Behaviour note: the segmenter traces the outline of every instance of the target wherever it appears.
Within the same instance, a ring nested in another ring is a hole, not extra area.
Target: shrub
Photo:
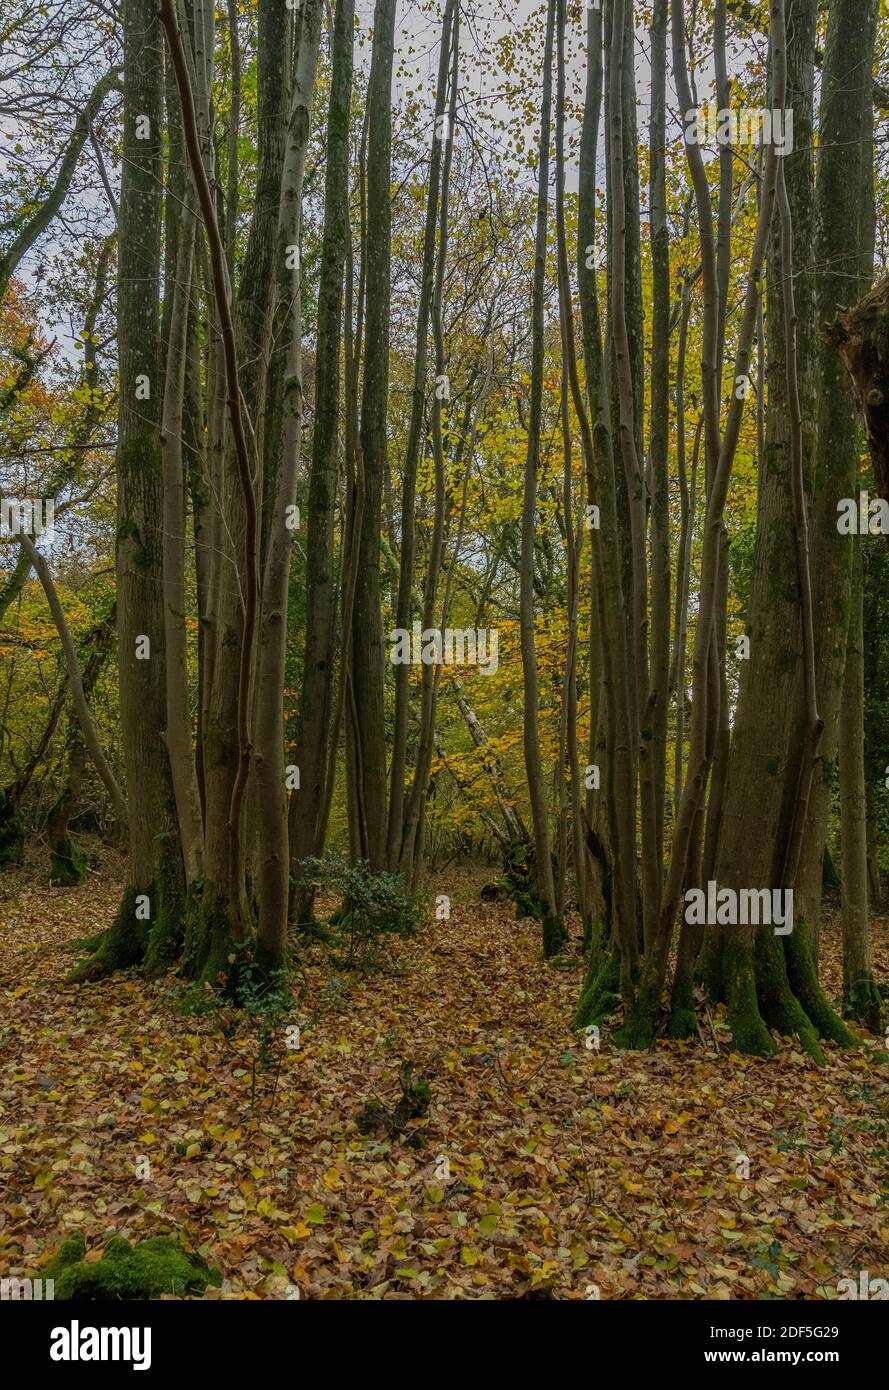
[[[333,890],[342,896],[341,906],[330,922],[344,953],[343,966],[367,969],[378,963],[381,940],[384,936],[409,936],[417,930],[422,914],[422,907],[418,900],[410,896],[400,875],[387,872],[372,872],[368,864],[363,861],[353,865],[340,856],[331,854],[321,858],[309,858],[301,862],[302,876],[317,889]]]

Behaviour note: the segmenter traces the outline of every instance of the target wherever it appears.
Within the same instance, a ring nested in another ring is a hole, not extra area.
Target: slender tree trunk
[[[810,1013],[821,1008],[815,969],[820,911],[822,867],[832,798],[830,771],[836,755],[843,669],[849,621],[853,546],[851,537],[838,533],[838,501],[858,493],[860,485],[858,423],[851,381],[831,342],[825,337],[819,342],[817,433],[812,514],[813,574],[818,703],[825,726],[808,811],[799,877],[797,914],[800,925],[787,943],[789,968],[796,992],[811,996]],[[873,218],[872,123],[872,76],[876,29],[876,3],[835,0],[830,10],[823,72],[814,241],[818,280],[817,323],[832,325],[839,307],[859,299],[872,275]],[[836,1031],[832,1015],[824,1013],[823,1028]],[[850,1040],[844,1029],[839,1040]]]
[[[162,548],[162,469],[159,430],[163,382],[160,354],[160,248],[162,201],[163,45],[155,0],[125,0],[122,11],[124,52],[123,152],[119,224],[117,335],[119,371],[119,409],[117,467],[117,550],[118,652],[122,746],[128,790],[129,847],[128,883],[115,922],[95,955],[71,972],[74,979],[93,978],[144,960],[151,968],[161,968],[179,949],[184,880],[171,775],[163,737],[166,720]]]
[[[864,747],[864,647],[862,563],[862,539],[854,537],[852,608],[844,674],[841,717],[839,723],[840,795],[840,818],[842,858],[843,949],[844,1001],[846,1013],[865,1023],[875,1034],[881,1030],[882,1002],[873,973],[870,946],[868,907],[868,861]]]
[[[420,292],[417,311],[413,388],[403,471],[401,519],[401,550],[396,608],[396,627],[405,630],[410,627],[415,545],[417,468],[422,440],[427,374],[429,318],[435,279],[435,254],[440,180],[443,155],[450,152],[455,131],[444,127],[452,27],[457,0],[446,0],[442,23],[432,145],[431,149]],[[395,667],[395,706],[391,768],[387,855],[390,867],[396,867],[401,854],[403,832],[409,696],[409,667],[401,664]]]
[[[587,846],[595,845],[607,888],[605,896],[609,918],[604,936],[618,943],[621,987],[629,998],[635,982],[638,949],[636,927],[635,735],[631,728],[630,665],[619,541],[618,508],[609,407],[610,389],[602,336],[595,265],[597,245],[596,194],[598,125],[603,93],[602,12],[589,9],[587,26],[589,59],[581,144],[578,219],[578,274],[585,368],[593,441],[587,464],[587,491],[590,505],[599,508],[599,527],[589,530],[593,560],[592,593],[594,612],[601,635],[604,744],[607,755],[603,789],[608,832],[611,863],[607,859],[604,845],[587,818],[585,825]],[[575,1022],[578,1026],[597,1021],[615,998],[614,953],[609,953],[602,962],[591,952],[589,974],[576,1009]]]
[[[85,695],[76,649],[46,560],[27,535],[20,535],[20,543],[28,552],[31,563],[40,580],[59,636],[66,662],[73,706],[88,750],[95,767],[107,790],[119,820],[123,823],[127,820],[127,804],[101,748]]]
[[[361,411],[360,444],[363,457],[365,490],[355,602],[351,680],[354,694],[356,750],[359,762],[359,800],[363,810],[366,839],[365,853],[373,871],[385,869],[387,828],[387,774],[384,699],[384,660],[379,563],[384,475],[388,465],[387,422],[389,359],[391,231],[391,90],[396,0],[376,0],[372,59],[367,101],[368,117],[365,364]]]
[[[654,799],[657,896],[659,900],[663,871],[663,852],[666,791],[667,716],[669,695],[671,570],[670,563],[668,454],[670,410],[670,275],[665,172],[666,67],[668,0],[656,0],[652,13],[651,36],[652,69],[650,127],[650,197],[652,280],[651,390],[650,413],[651,527],[651,656],[649,700]]]
[[[195,883],[202,876],[203,828],[195,765],[190,710],[185,581],[186,481],[183,454],[184,396],[195,229],[192,184],[186,168],[173,174],[177,227],[177,243],[172,281],[168,286],[169,316],[161,430],[163,473],[163,577],[166,692],[166,742],[176,802],[181,848],[187,884]]]
[[[349,207],[349,146],[354,34],[354,0],[339,0],[334,27],[331,86],[327,122],[327,160],[325,172],[325,208],[318,304],[315,382],[315,421],[308,495],[306,582],[306,641],[295,740],[300,769],[300,789],[291,794],[289,812],[291,874],[298,879],[298,860],[321,852],[323,843],[319,835],[329,750],[338,743],[339,723],[331,728],[331,718],[336,640],[336,597],[334,543],[339,444],[340,356],[342,341],[343,287]],[[304,922],[312,906],[301,894],[294,899],[296,920]],[[348,543],[339,548],[344,596],[348,587]]]
[[[283,368],[282,431],[262,588],[258,635],[255,794],[263,820],[258,878],[259,900],[257,947],[263,962],[270,967],[280,966],[284,957],[289,899],[289,861],[287,802],[285,786],[283,695],[286,659],[288,595],[297,475],[301,449],[303,398],[302,375],[302,273],[299,255],[304,177],[321,29],[322,0],[308,0],[302,12],[280,196],[278,242],[281,337],[287,345]]]
[[[556,0],[549,0],[545,43],[537,202],[537,211],[532,311],[531,398],[525,466],[521,542],[520,593],[520,628],[524,691],[523,744],[533,826],[536,879],[543,930],[543,951],[546,958],[558,952],[565,939],[564,927],[556,912],[548,805],[539,741],[539,681],[535,635],[534,588],[537,477],[539,466],[544,356],[544,308],[552,80],[553,41]]]
[[[427,630],[434,628],[436,595],[443,562],[446,495],[446,473],[443,432],[443,389],[448,380],[444,335],[443,302],[448,243],[450,178],[454,145],[459,67],[459,10],[457,6],[453,26],[447,137],[442,165],[438,239],[431,313],[435,354],[436,389],[432,401],[431,433],[435,484],[434,512],[423,595],[423,628]],[[415,769],[405,815],[398,863],[408,883],[413,882],[419,842],[421,821],[434,745],[434,726],[441,664],[425,664],[422,668],[420,726]]]
[[[79,804],[87,762],[87,750],[82,727],[76,716],[68,720],[64,749],[66,767],[64,784],[47,817],[47,836],[51,854],[50,883],[72,886],[82,881],[87,871],[86,856],[68,828]],[[82,687],[85,700],[89,701],[114,645],[116,613],[113,606],[100,620],[80,645],[78,661],[82,668]]]

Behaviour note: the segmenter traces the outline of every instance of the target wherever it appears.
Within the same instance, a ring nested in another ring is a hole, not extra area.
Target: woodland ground
[[[36,875],[5,875],[0,886],[0,1273],[32,1274],[65,1237],[80,1230],[97,1260],[103,1238],[176,1233],[223,1273],[213,1298],[282,1297],[293,1283],[302,1298],[584,1298],[594,1283],[604,1298],[834,1298],[839,1277],[885,1271],[889,1246],[889,1108],[880,1039],[847,1053],[830,1046],[823,1071],[788,1043],[771,1062],[734,1055],[722,1018],[702,1013],[699,1039],[635,1054],[616,1052],[605,1027],[598,1053],[568,1027],[582,978],[581,961],[561,970],[542,963],[535,924],[515,921],[511,905],[479,901],[480,874],[450,870],[433,888],[451,895],[451,916],[392,948],[384,973],[363,976],[335,966],[323,944],[307,951],[290,1020],[301,1025],[300,1049],[283,1053],[279,1073],[252,1074],[256,1037],[230,1016],[184,1017],[177,1007],[181,982],[122,975],[93,986],[64,987],[73,941],[110,923],[119,899],[121,862],[107,856],[101,872],[73,891],[36,886]],[[425,1149],[361,1135],[354,1117],[373,1096],[394,1103],[403,1058],[432,1083],[432,1106],[412,1127],[424,1131]],[[839,923],[831,918],[823,936],[823,978],[832,997],[842,984]],[[889,967],[889,921],[873,926],[878,979]],[[749,1157],[750,1179],[736,1176],[737,1154]],[[440,1154],[448,1157],[450,1181],[435,1176]],[[140,1181],[135,1166],[146,1157],[151,1171]]]

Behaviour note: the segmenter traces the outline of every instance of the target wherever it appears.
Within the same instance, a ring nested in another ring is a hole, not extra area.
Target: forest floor
[[[291,1020],[300,1025],[299,1049],[281,1052],[273,1072],[255,1071],[257,1035],[232,1016],[183,1016],[181,981],[121,975],[97,985],[65,987],[72,942],[110,923],[120,898],[120,864],[112,855],[99,874],[75,890],[36,886],[33,874],[0,879],[0,1273],[31,1275],[71,1232],[82,1231],[94,1260],[111,1232],[135,1239],[173,1232],[221,1270],[224,1283],[207,1298],[440,1298],[836,1298],[838,1278],[864,1270],[885,1276],[889,1243],[889,1111],[882,1039],[844,1053],[831,1045],[822,1071],[788,1041],[773,1061],[735,1055],[721,1016],[702,1011],[699,1038],[639,1055],[615,1051],[604,1028],[598,1051],[568,1027],[583,975],[580,960],[562,970],[543,964],[533,923],[515,921],[511,905],[479,901],[480,875],[452,870],[432,889],[450,894],[452,915],[388,950],[384,973],[344,972],[320,943],[308,950]],[[406,1058],[432,1084],[429,1111],[395,1140],[359,1133],[354,1117],[372,1097],[392,1105],[400,1093],[399,1066]],[[832,996],[840,986],[839,924],[830,920],[823,938],[823,977]],[[874,926],[879,978],[889,968],[889,922]],[[422,1149],[407,1144],[411,1131],[422,1130]]]

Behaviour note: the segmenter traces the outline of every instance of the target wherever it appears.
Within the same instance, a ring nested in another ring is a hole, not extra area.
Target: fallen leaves
[[[848,1271],[884,1269],[889,1231],[886,1091],[873,1043],[849,1053],[828,1047],[829,1066],[820,1072],[789,1044],[769,1063],[735,1055],[720,1015],[696,1043],[661,1044],[648,1055],[616,1052],[604,1027],[598,1052],[567,1028],[581,973],[544,966],[533,923],[516,923],[507,907],[478,901],[478,879],[449,872],[451,918],[398,945],[389,973],[367,977],[336,974],[322,945],[307,953],[303,991],[294,1001],[301,1046],[286,1054],[275,1084],[259,1084],[251,1104],[251,1075],[209,1018],[184,1018],[174,1010],[177,982],[123,976],[72,990],[61,983],[71,960],[63,945],[110,921],[121,886],[110,878],[68,891],[26,886],[1,904],[0,973],[5,1025],[0,1050],[0,1271],[31,1273],[71,1230],[83,1231],[91,1260],[111,1231],[132,1239],[176,1233],[225,1275],[213,1298],[316,1298],[586,1298],[595,1286],[604,1298],[830,1298]],[[381,1133],[359,1134],[354,1115],[375,1095],[395,1104],[404,1059],[432,1083],[422,1150]],[[837,947],[828,931],[822,949],[828,983],[837,976]],[[875,930],[878,954],[887,936],[882,923]]]

